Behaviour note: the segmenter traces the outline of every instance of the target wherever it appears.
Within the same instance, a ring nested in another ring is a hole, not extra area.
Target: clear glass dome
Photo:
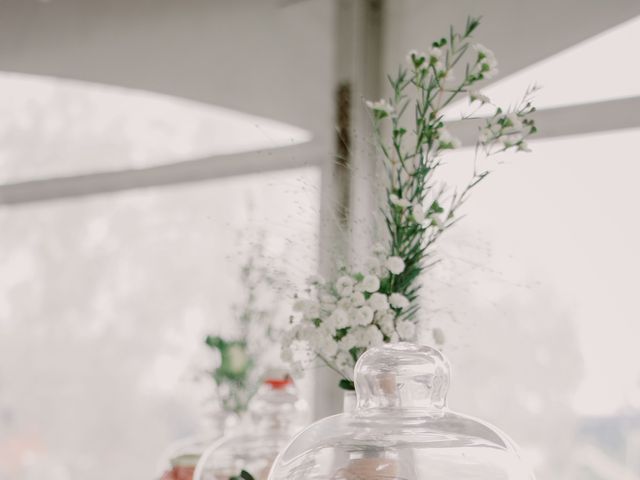
[[[248,418],[236,429],[237,433],[232,432],[210,446],[201,457],[193,475],[194,480],[228,480],[234,478],[245,478],[240,476],[243,471],[247,472],[256,480],[266,480],[270,469],[279,452],[286,446],[293,436],[303,428],[307,419],[308,409],[305,402],[301,400],[291,378],[281,379],[270,379],[266,381],[249,404]]]
[[[533,475],[521,460],[514,444],[505,434],[485,422],[453,412],[446,407],[446,397],[450,379],[448,363],[440,352],[432,348],[403,343],[373,348],[360,357],[355,369],[357,404],[353,411],[326,418],[315,423],[296,436],[277,459],[269,476],[269,480],[515,480],[533,480]]]

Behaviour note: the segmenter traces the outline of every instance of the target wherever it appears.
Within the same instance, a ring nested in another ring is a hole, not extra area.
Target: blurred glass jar
[[[290,441],[294,434],[298,432],[308,423],[308,409],[306,403],[301,399],[295,386],[289,377],[279,379],[273,378],[266,380],[249,404],[248,414],[241,425],[236,428],[237,433],[232,432],[210,446],[200,458],[193,476],[194,480],[227,480],[240,477],[242,471],[247,472],[256,480],[266,480],[273,462],[283,447]]]
[[[441,353],[433,348],[404,343],[376,347],[363,354],[355,368],[357,403],[353,411],[326,418],[315,423],[296,436],[277,459],[268,480],[525,480],[533,480],[533,475],[523,463],[514,444],[505,434],[485,422],[453,412],[446,407],[446,396],[449,384],[449,365]]]
[[[238,422],[236,414],[220,411],[210,417],[210,425],[207,426],[206,432],[181,439],[169,446],[163,457],[161,480],[192,480],[195,469],[198,461],[202,455],[209,446],[223,437],[227,428],[234,425]]]

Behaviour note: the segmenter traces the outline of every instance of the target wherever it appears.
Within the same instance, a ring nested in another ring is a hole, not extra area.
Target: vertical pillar
[[[334,77],[335,127],[335,157],[324,166],[323,175],[320,247],[321,272],[328,277],[332,276],[338,261],[358,262],[359,256],[369,245],[374,227],[373,220],[375,206],[377,161],[372,150],[372,132],[370,115],[365,106],[365,99],[378,99],[381,94],[382,6],[383,0],[335,0],[335,73]],[[339,412],[342,408],[342,395],[337,385],[339,377],[326,367],[315,372],[314,416],[319,418]]]

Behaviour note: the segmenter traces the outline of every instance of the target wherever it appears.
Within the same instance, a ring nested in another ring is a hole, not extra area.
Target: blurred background
[[[268,257],[277,258],[293,288],[282,292],[284,303],[304,278],[334,262],[336,246],[351,251],[367,240],[370,199],[375,190],[369,176],[368,121],[362,100],[385,94],[385,72],[395,71],[410,49],[426,50],[431,42],[471,15],[484,16],[477,38],[496,52],[501,74],[483,90],[493,99],[507,104],[534,81],[544,87],[537,96],[539,133],[526,157],[508,158],[465,207],[466,218],[440,242],[440,264],[425,276],[425,304],[432,327],[441,329],[454,373],[450,407],[495,422],[519,443],[540,480],[640,480],[640,316],[639,291],[640,117],[640,4],[636,1],[384,0],[0,0],[0,480],[150,479],[167,444],[196,430],[203,419],[207,387],[192,377],[202,363],[205,334],[233,331],[232,302],[243,294],[237,273],[244,254],[237,236],[261,234]],[[322,373],[309,378],[305,391],[317,417],[336,410],[336,398]],[[464,147],[451,156],[446,175],[458,177],[471,151]],[[349,165],[334,160],[348,149]]]

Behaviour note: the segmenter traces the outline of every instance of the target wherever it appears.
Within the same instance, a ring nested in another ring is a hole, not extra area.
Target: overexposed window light
[[[207,157],[295,145],[311,140],[310,132],[281,122],[220,107],[155,93],[99,84],[23,74],[0,72],[0,184],[42,178],[146,167]]]
[[[535,98],[536,108],[544,109],[640,96],[640,67],[637,61],[637,46],[640,42],[640,16],[639,16],[588,39],[493,83],[482,90],[497,105],[511,105],[518,101],[525,90],[534,82],[541,87]],[[468,102],[464,100],[451,106],[447,113],[447,118],[452,119],[460,118],[461,114],[469,111]],[[491,113],[489,109],[482,109],[478,114]]]

